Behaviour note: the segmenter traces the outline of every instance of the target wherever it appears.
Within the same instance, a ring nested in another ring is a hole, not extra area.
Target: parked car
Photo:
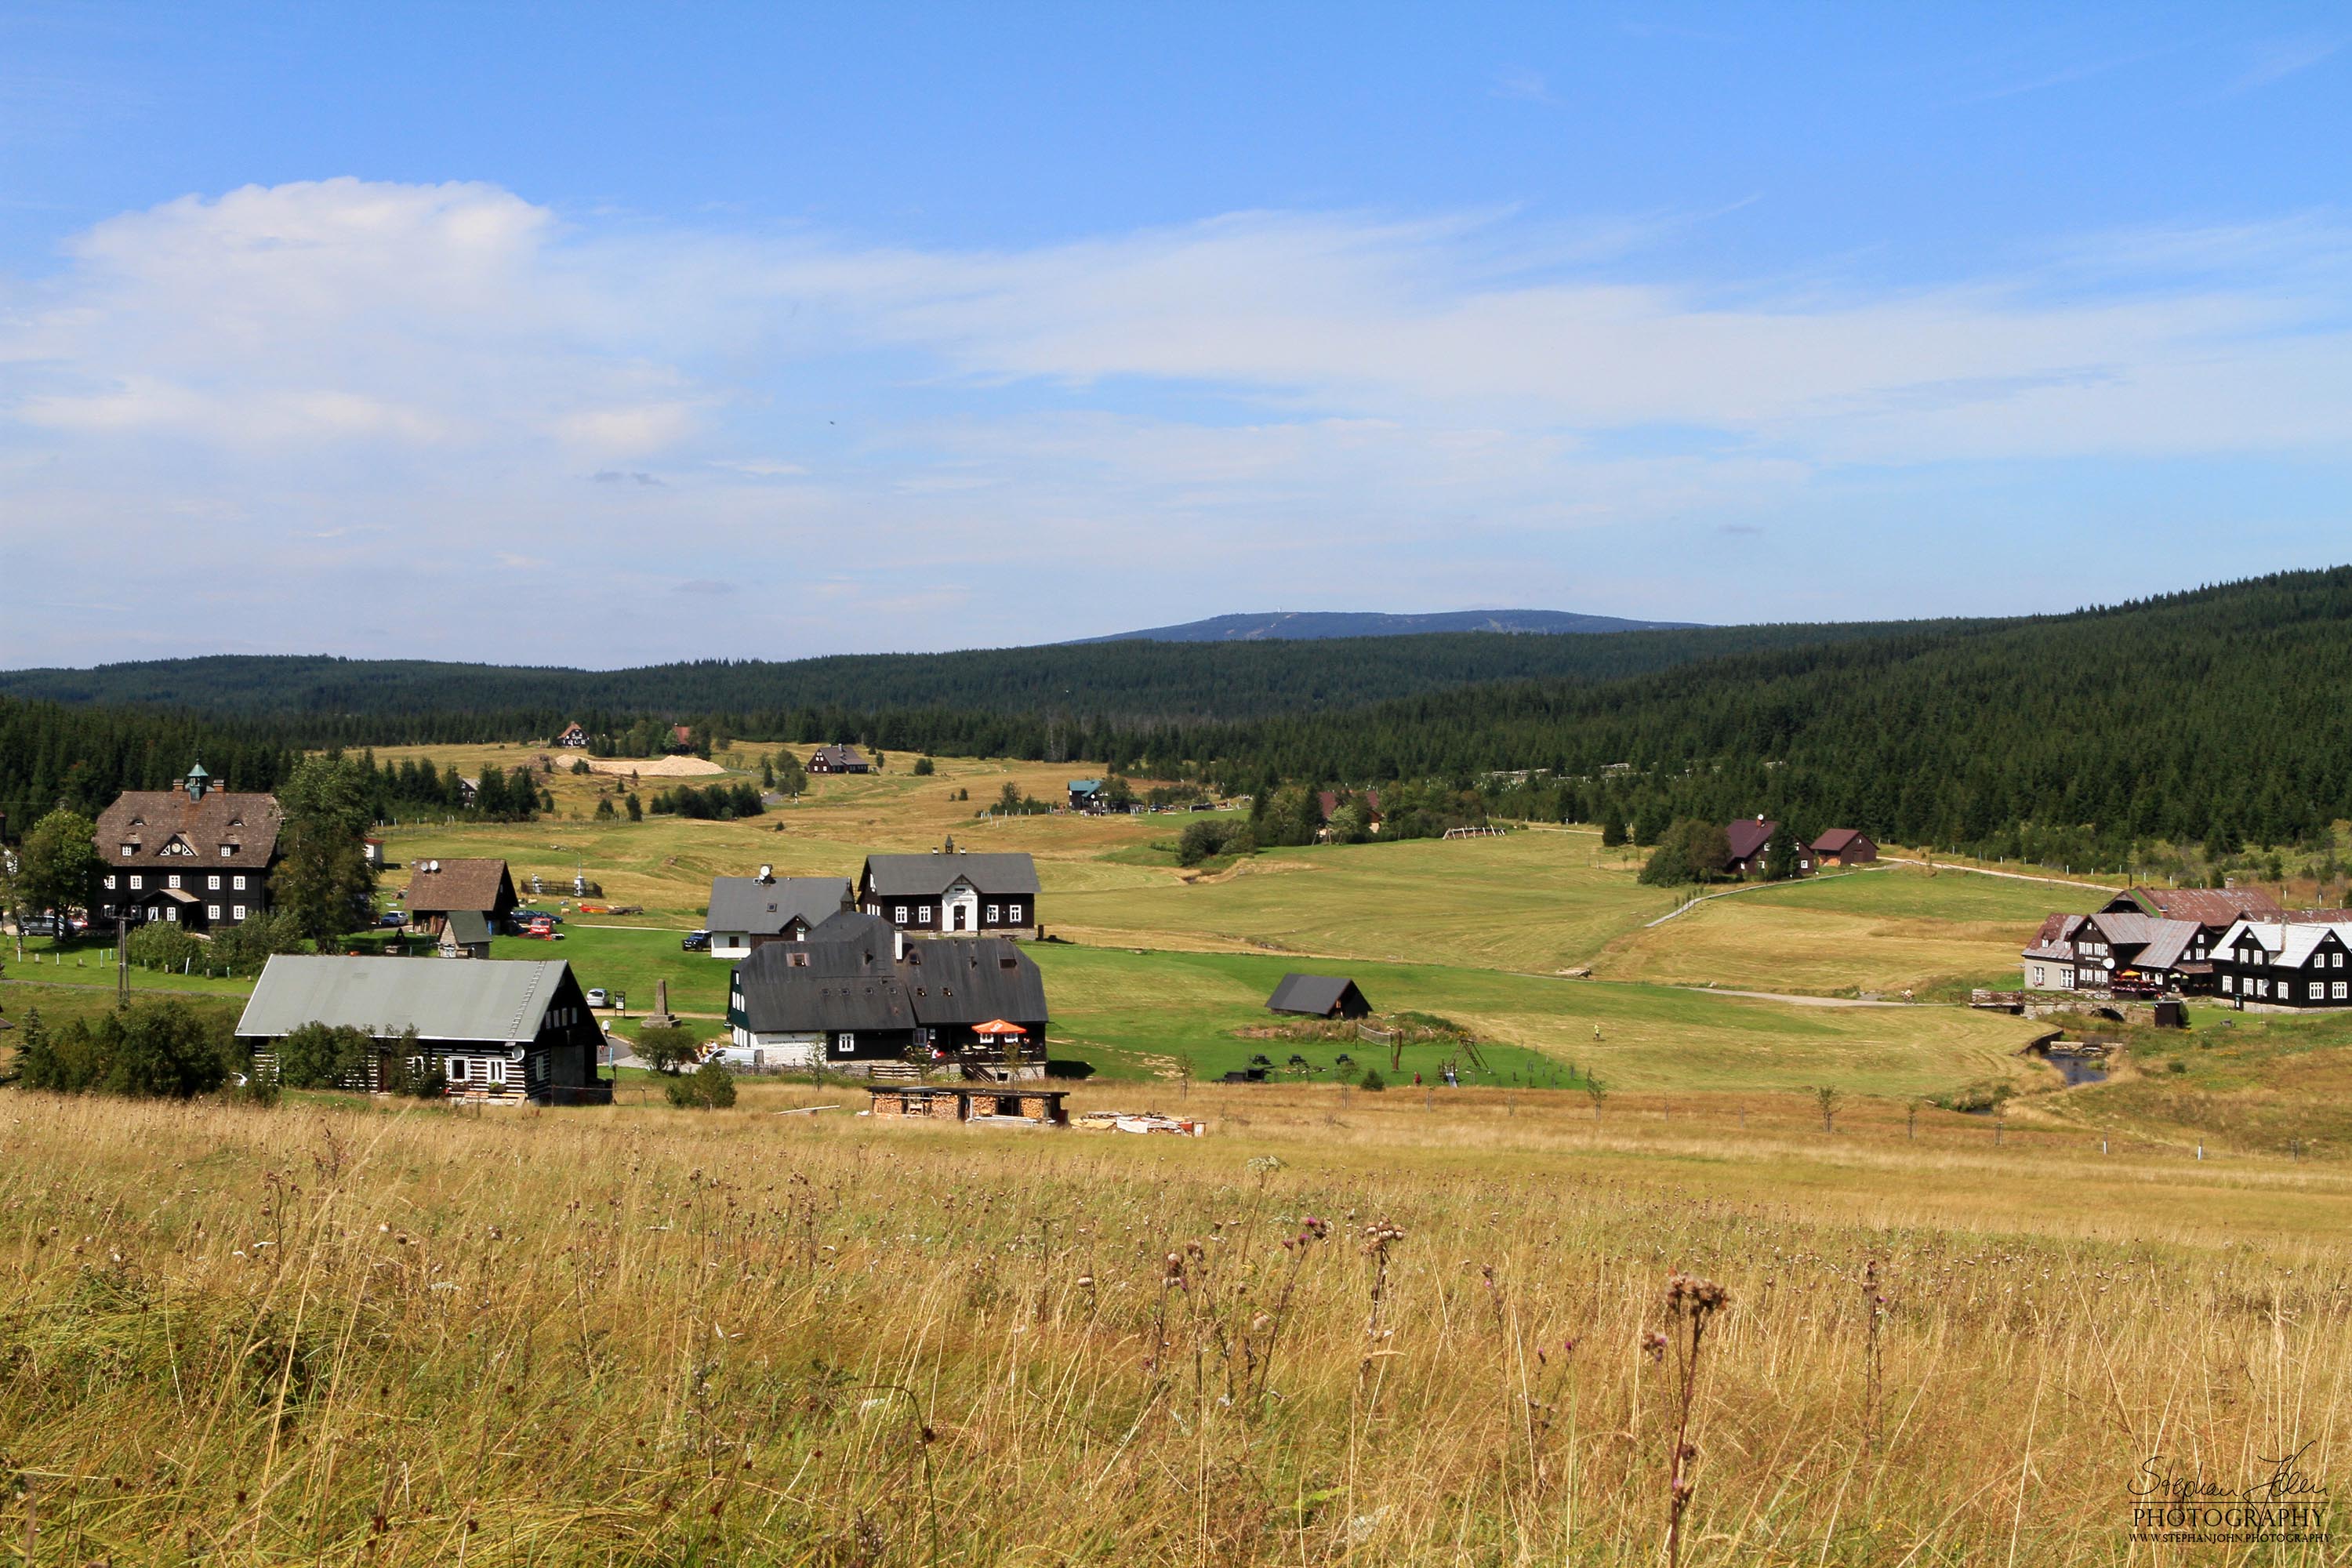
[[[551,924],[534,923],[517,934],[526,938],[541,940],[565,940],[565,934],[555,930]]]
[[[587,989],[585,995],[586,1004],[592,1008],[604,1008],[610,1005],[608,992],[604,988],[599,987]]]
[[[379,916],[376,923],[383,927],[397,928],[404,925],[404,915],[400,911],[395,910],[385,912]]]
[[[686,934],[681,941],[681,950],[688,952],[700,952],[709,950],[711,941],[711,932],[708,930],[698,930]]]

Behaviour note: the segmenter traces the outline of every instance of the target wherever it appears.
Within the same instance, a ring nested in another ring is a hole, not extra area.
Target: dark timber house
[[[1355,1019],[1369,1016],[1373,1009],[1351,978],[1293,973],[1286,975],[1266,1003],[1267,1010],[1277,1014],[1321,1017]]]
[[[737,961],[768,942],[805,941],[810,931],[831,916],[855,907],[854,890],[846,879],[838,877],[775,878],[764,865],[756,878],[714,877],[705,924],[710,934],[709,956]]]
[[[105,865],[96,913],[101,921],[169,921],[196,931],[234,924],[269,909],[269,878],[278,859],[282,815],[277,799],[268,794],[228,792],[198,764],[171,790],[125,792],[97,818],[94,846]]]
[[[878,1062],[960,1063],[970,1076],[998,1077],[1008,1054],[1001,1037],[983,1042],[976,1026],[1008,1022],[1020,1031],[1015,1045],[1024,1077],[1043,1073],[1049,1016],[1041,971],[1013,942],[994,935],[909,942],[886,920],[850,911],[821,922],[803,942],[772,943],[756,949],[734,968],[728,1019],[734,1048],[759,1053],[759,1066],[798,1068],[820,1066],[866,1073]]]
[[[866,858],[857,885],[856,902],[866,912],[880,917],[899,930],[916,935],[991,934],[1034,939],[1043,934],[1038,905],[1039,883],[1032,857],[1025,853],[967,853],[951,849],[923,855],[877,855]]]
[[[805,769],[808,773],[849,773],[861,774],[870,773],[872,764],[856,749],[845,743],[819,746],[811,755]]]
[[[609,1103],[611,1089],[595,1072],[602,1032],[568,963],[562,961],[495,961],[446,963],[392,958],[279,955],[269,959],[236,1028],[237,1037],[264,1063],[273,1062],[279,1040],[308,1023],[357,1027],[377,1041],[377,1052],[362,1081],[346,1087],[382,1089],[392,1074],[394,1054],[412,1028],[411,1071],[441,1070],[449,1098],[493,1104]]]
[[[2292,917],[2243,920],[2233,924],[2213,949],[2220,994],[2244,1009],[2343,1007],[2352,1005],[2352,945],[2347,944],[2345,925],[2339,921],[2299,921]]]
[[[417,862],[404,897],[408,924],[429,934],[437,934],[448,916],[462,910],[481,914],[494,931],[506,928],[519,901],[506,860],[472,858],[467,859],[428,859]]]

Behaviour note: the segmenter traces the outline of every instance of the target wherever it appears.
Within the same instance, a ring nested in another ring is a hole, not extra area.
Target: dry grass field
[[[1611,1111],[1597,1128],[1574,1097],[1192,1091],[1216,1129],[1200,1141],[915,1126],[770,1114],[812,1091],[763,1087],[730,1113],[638,1110],[487,1116],[285,1105],[273,1112],[0,1096],[0,1538],[26,1562],[454,1563],[1660,1563],[1689,1327],[1664,1302],[1676,1269],[1719,1282],[1689,1387],[1690,1491],[1679,1561],[1697,1564],[2046,1564],[2341,1562],[2344,1542],[2234,1550],[2133,1543],[2128,1494],[2147,1464],[2240,1487],[2285,1454],[2341,1493],[2352,1426],[2352,1180],[2271,1163],[2195,1165],[2162,1150],[2097,1158],[2083,1140],[2007,1142],[1940,1117],[1914,1142],[1885,1115],[1819,1132],[1801,1100],[1759,1102],[1750,1129]]]

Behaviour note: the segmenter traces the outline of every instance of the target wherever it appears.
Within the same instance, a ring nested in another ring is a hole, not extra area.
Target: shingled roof
[[[502,859],[446,859],[420,861],[404,895],[410,915],[441,913],[469,909],[486,913],[501,913],[518,901],[506,862]]]
[[[1003,1018],[1039,1027],[1050,1020],[1041,973],[1032,958],[1003,938],[941,939],[908,945],[906,958],[893,962],[891,942],[834,942],[772,944],[756,949],[734,972],[747,1024],[753,1031],[793,1033],[970,1025]]]
[[[1727,825],[1726,832],[1730,861],[1739,861],[1748,859],[1763,848],[1779,826],[1777,822],[1751,817],[1739,819]]]
[[[939,896],[961,877],[983,894],[1035,896],[1040,890],[1033,857],[1026,853],[960,853],[872,855],[866,858],[861,883],[875,897]]]
[[[198,799],[191,799],[186,789],[124,792],[97,817],[94,845],[109,866],[148,868],[201,860],[216,868],[225,859],[239,866],[265,867],[275,855],[283,818],[276,796],[262,793],[230,792],[212,786]],[[184,846],[187,853],[164,851],[173,845]]]
[[[722,877],[713,879],[706,925],[710,931],[766,935],[782,934],[796,918],[813,928],[853,902],[853,890],[845,879],[835,877],[757,878]]]
[[[2128,900],[2143,910],[2172,919],[2193,921],[2208,927],[2225,927],[2243,916],[2279,916],[2282,908],[2272,895],[2260,888],[2205,889],[2161,889],[2143,886],[2130,888],[2108,907]]]

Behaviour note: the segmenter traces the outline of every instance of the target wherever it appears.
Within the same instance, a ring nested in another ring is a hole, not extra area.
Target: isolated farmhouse
[[[1367,1016],[1373,1009],[1351,978],[1293,973],[1284,976],[1265,1005],[1269,1012],[1285,1015],[1351,1019]]]
[[[170,790],[124,792],[98,816],[93,844],[105,865],[97,912],[102,921],[167,921],[198,931],[234,924],[268,910],[269,877],[278,859],[282,812],[273,795],[228,791],[197,764]]]
[[[405,1048],[413,1073],[442,1072],[449,1098],[495,1104],[606,1102],[611,1089],[597,1079],[596,1062],[602,1033],[567,963],[561,961],[439,963],[394,958],[279,955],[269,959],[236,1027],[237,1038],[268,1065],[286,1036],[310,1023],[354,1027],[374,1038],[379,1048],[358,1088],[383,1089],[392,1077],[394,1053]]]
[[[813,774],[864,774],[871,772],[871,763],[855,748],[845,743],[819,746],[810,756],[805,771]]]

